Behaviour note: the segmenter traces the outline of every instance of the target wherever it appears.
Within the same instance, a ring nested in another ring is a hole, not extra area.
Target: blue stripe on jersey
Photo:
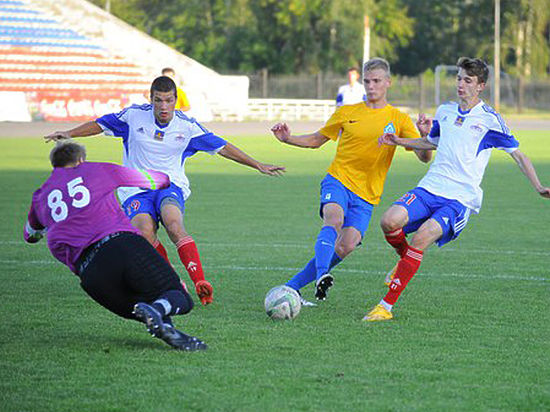
[[[108,114],[96,119],[96,122],[102,125],[106,128],[112,131],[114,136],[122,137],[124,147],[127,155],[129,150],[128,144],[129,132],[129,128],[128,124],[120,120],[117,114]]]
[[[439,137],[440,135],[440,126],[438,121],[437,120],[433,120],[432,122],[432,126],[429,135],[431,137]]]
[[[176,110],[176,112],[175,112],[177,116],[178,117],[191,123],[195,124],[206,134],[211,134],[211,132],[204,127],[198,122],[197,122],[195,118],[191,118],[187,116],[182,112],[180,110]]]
[[[182,155],[181,163],[183,164],[186,158],[192,156],[199,151],[210,152],[219,149],[227,144],[225,140],[217,136],[212,133],[207,133],[207,134],[192,138],[189,144],[185,150]]]
[[[501,115],[498,113],[491,107],[485,104],[482,107],[484,111],[491,114],[495,116],[501,128],[503,133],[510,134],[510,129],[508,128]]]
[[[191,121],[195,119],[190,118],[186,115],[180,110],[175,110],[175,113],[177,117],[187,121]]]
[[[519,143],[513,136],[493,130],[489,130],[484,136],[479,144],[478,149],[476,154],[479,154],[483,150],[493,148],[515,148],[519,147]]]

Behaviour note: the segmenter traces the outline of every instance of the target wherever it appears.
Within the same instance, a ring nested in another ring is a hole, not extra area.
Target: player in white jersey
[[[381,223],[386,239],[399,255],[400,259],[389,278],[389,292],[363,319],[367,321],[391,320],[393,306],[406,286],[419,268],[425,249],[435,242],[440,246],[457,238],[466,225],[471,213],[479,213],[482,200],[482,192],[480,185],[493,148],[502,150],[510,154],[537,192],[543,197],[550,198],[550,188],[542,186],[530,159],[518,149],[519,143],[512,135],[500,115],[482,101],[479,96],[485,86],[489,71],[487,65],[481,59],[460,58],[458,62],[457,91],[459,103],[447,103],[439,107],[433,120],[421,115],[417,123],[422,139],[405,139],[387,133],[380,137],[379,144],[398,145],[413,149],[437,149],[435,158],[427,173],[415,189],[411,190],[394,203],[382,216]],[[409,243],[404,235],[416,232]]]
[[[358,80],[360,76],[359,70],[355,67],[348,68],[348,84],[343,85],[339,87],[336,99],[336,108],[345,105],[350,105],[359,103],[366,100],[366,95],[365,90],[362,84]]]
[[[185,160],[199,151],[220,155],[226,158],[253,168],[264,174],[276,176],[284,172],[283,167],[260,163],[230,143],[210,132],[193,119],[189,118],[182,112],[175,109],[177,95],[175,83],[169,77],[161,76],[154,80],[151,86],[151,94],[152,104],[130,106],[118,113],[108,114],[90,122],[85,123],[71,130],[53,133],[45,137],[46,141],[96,135],[101,133],[122,138],[124,147],[123,156],[123,165],[132,168],[155,170],[168,174],[172,183],[167,189],[152,191],[146,191],[134,188],[124,188],[119,194],[125,211],[132,223],[168,262],[167,251],[157,237],[159,222],[163,224],[171,241],[175,244],[181,261],[189,273],[202,304],[206,305],[213,302],[213,289],[210,283],[205,279],[201,261],[195,242],[185,229],[183,222],[185,203],[190,194],[189,182],[185,174]]]

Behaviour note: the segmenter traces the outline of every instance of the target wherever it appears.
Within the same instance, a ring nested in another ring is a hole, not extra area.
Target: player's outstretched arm
[[[422,137],[417,139],[409,139],[401,138],[396,135],[392,133],[384,133],[378,140],[379,145],[402,146],[406,148],[418,150],[433,150],[438,147],[432,143],[428,141],[426,137]]]
[[[299,147],[308,148],[319,148],[329,140],[327,137],[318,132],[312,133],[313,134],[298,135],[296,136],[292,135],[290,129],[286,123],[278,123],[272,127],[271,130],[273,134],[280,142]]]
[[[33,206],[32,204],[28,214],[28,218],[25,225],[24,230],[24,240],[28,243],[35,243],[41,240],[47,229],[41,224],[37,217]]]
[[[529,158],[522,152],[518,149],[510,154],[515,161],[518,165],[520,169],[527,178],[538,193],[542,196],[546,198],[550,198],[550,187],[545,187],[541,184],[536,172],[535,168]]]
[[[48,135],[44,137],[45,142],[55,141],[73,138],[78,137],[84,137],[96,135],[102,133],[104,130],[100,127],[98,123],[94,121],[89,121],[91,122],[84,123],[72,129],[65,131],[57,131]]]
[[[282,175],[285,171],[285,167],[261,163],[251,157],[244,152],[240,149],[230,143],[226,143],[226,145],[217,153],[220,155],[228,159],[244,165],[248,166],[257,170],[264,174],[272,176],[278,176]]]

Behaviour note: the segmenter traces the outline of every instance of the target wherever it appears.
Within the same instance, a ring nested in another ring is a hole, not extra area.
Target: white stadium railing
[[[303,99],[248,99],[247,113],[244,118],[247,120],[256,120],[260,121],[267,120],[271,121],[280,119],[285,121],[300,120],[326,121],[335,110],[335,104],[334,100]],[[234,119],[238,121],[243,119]]]

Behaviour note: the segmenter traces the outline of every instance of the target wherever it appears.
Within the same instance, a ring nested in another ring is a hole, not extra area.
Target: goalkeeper
[[[81,286],[88,295],[101,305],[119,316],[144,322],[151,334],[177,349],[191,351],[207,349],[206,345],[198,339],[183,333],[174,328],[170,316],[189,313],[193,306],[192,299],[182,285],[177,274],[131,224],[119,205],[114,192],[121,185],[152,189],[166,187],[170,184],[168,176],[160,172],[135,170],[112,164],[85,162],[86,153],[84,147],[74,142],[57,143],[50,153],[50,160],[54,170],[44,184],[33,194],[32,202],[24,232],[25,242],[35,243],[40,240],[47,228],[48,246],[53,256],[66,265],[79,277]]]

